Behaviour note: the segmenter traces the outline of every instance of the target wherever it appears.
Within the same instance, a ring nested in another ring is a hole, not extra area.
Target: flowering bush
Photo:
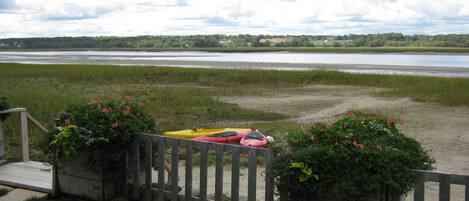
[[[5,110],[10,108],[8,107],[10,107],[6,97],[2,96],[0,96],[0,111]],[[5,121],[9,115],[10,114],[0,114],[0,121]]]
[[[63,159],[71,156],[80,155],[87,155],[87,164],[90,169],[98,172],[102,168],[105,170],[116,170],[123,169],[123,160],[126,151],[136,134],[143,132],[152,132],[155,128],[155,122],[153,118],[141,109],[135,101],[130,100],[130,96],[121,101],[111,100],[100,102],[94,100],[87,104],[72,105],[64,111],[60,113],[56,121],[57,129],[51,132],[48,151],[58,153],[58,158]]]
[[[434,162],[417,141],[399,132],[391,118],[379,118],[369,119],[357,118],[352,115],[339,120],[331,125],[320,123],[315,124],[304,131],[289,134],[287,146],[276,159],[274,163],[274,179],[278,189],[288,193],[288,198],[292,200],[311,200],[311,197],[331,197],[338,200],[364,200],[369,195],[379,193],[385,185],[396,195],[403,194],[411,190],[414,176],[413,169],[431,169]]]

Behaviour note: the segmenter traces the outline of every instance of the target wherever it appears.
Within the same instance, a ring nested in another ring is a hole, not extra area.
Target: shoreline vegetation
[[[303,53],[469,53],[469,48],[457,47],[203,47],[199,48],[193,47],[195,48],[0,48],[0,51],[142,51],[153,52],[176,51],[192,51],[215,52],[238,53],[261,52],[276,52],[283,51]]]
[[[371,95],[391,97],[408,97],[415,101],[430,102],[452,106],[469,106],[469,78],[451,78],[393,75],[357,74],[334,71],[316,70],[304,71],[246,70],[212,69],[143,66],[79,65],[50,65],[2,63],[0,67],[0,94],[7,97],[12,107],[26,107],[31,114],[50,128],[57,114],[70,104],[87,102],[94,99],[119,98],[125,96],[131,96],[143,104],[143,108],[155,117],[157,121],[158,132],[201,127],[226,126],[226,125],[258,128],[277,137],[282,137],[285,133],[299,128],[298,124],[287,120],[290,117],[284,114],[242,108],[238,105],[221,101],[218,97],[249,96],[263,96],[266,90],[313,85],[349,85],[382,88]],[[18,118],[9,118],[4,125],[6,146],[7,154],[13,158],[20,156],[19,144]],[[30,134],[32,158],[40,161],[45,156],[39,152],[44,134],[33,130]]]

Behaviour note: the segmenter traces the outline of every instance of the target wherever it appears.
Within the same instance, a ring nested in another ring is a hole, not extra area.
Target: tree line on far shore
[[[42,38],[12,38],[0,39],[0,49],[46,49],[69,48],[199,48],[222,47],[469,47],[469,34],[426,35],[406,35],[399,33],[386,33],[382,34],[374,34],[360,35],[356,34],[342,35],[253,35],[246,34],[236,35],[196,35],[174,36],[162,36],[164,35],[151,36],[117,37],[107,36],[89,37],[64,37]]]

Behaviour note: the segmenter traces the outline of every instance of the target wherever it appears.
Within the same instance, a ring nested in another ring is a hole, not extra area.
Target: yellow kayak
[[[178,131],[174,131],[164,132],[163,135],[166,136],[180,138],[184,138],[189,139],[202,136],[209,135],[226,132],[248,132],[252,130],[248,128],[216,128],[206,129],[202,128],[202,129],[182,130]]]

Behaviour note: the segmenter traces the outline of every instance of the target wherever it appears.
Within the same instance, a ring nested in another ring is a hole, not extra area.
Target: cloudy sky
[[[469,33],[469,0],[0,0],[0,38],[17,37],[83,36],[181,35],[194,34],[316,34],[380,33],[387,32],[398,32],[409,34]]]

